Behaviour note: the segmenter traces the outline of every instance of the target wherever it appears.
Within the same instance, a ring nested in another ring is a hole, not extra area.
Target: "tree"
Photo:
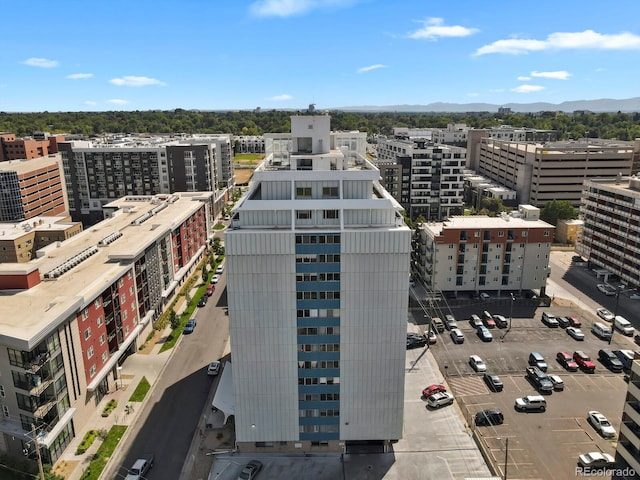
[[[562,200],[553,200],[546,203],[541,212],[541,219],[555,226],[558,220],[566,220],[578,218],[578,210],[574,207],[570,201]]]
[[[202,279],[206,284],[208,277],[208,273],[207,264],[208,263],[204,262],[202,268]]]
[[[179,320],[175,310],[171,309],[169,313],[169,320],[172,331],[173,330],[177,329],[179,325]]]
[[[481,199],[481,212],[484,211],[487,215],[492,216],[497,216],[501,212],[510,210],[506,207],[505,207],[503,203],[501,198],[488,198],[486,197]]]

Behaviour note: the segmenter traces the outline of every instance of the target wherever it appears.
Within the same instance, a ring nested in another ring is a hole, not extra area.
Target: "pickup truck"
[[[527,377],[531,380],[536,387],[540,393],[551,393],[554,389],[554,385],[550,378],[541,370],[537,367],[527,367],[526,372]]]
[[[148,472],[153,466],[154,458],[153,454],[147,454],[142,457],[137,459],[129,470],[124,480],[139,480],[143,479]]]

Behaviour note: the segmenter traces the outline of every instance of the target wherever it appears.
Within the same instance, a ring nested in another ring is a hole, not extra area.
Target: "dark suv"
[[[502,412],[498,409],[491,408],[476,413],[475,418],[475,425],[479,426],[501,425],[504,421],[504,417]]]
[[[612,350],[605,349],[601,349],[598,353],[598,358],[603,365],[613,372],[623,372],[623,364],[613,352]]]

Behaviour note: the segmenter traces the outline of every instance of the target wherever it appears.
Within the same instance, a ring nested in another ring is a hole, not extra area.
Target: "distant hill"
[[[422,105],[359,106],[337,107],[329,110],[357,112],[437,112],[446,113],[485,112],[497,112],[499,108],[510,108],[513,113],[532,113],[544,111],[553,111],[572,112],[582,110],[594,112],[640,112],[640,97],[625,99],[602,99],[569,101],[556,104],[541,102],[527,104],[523,103],[511,103],[500,105],[485,103],[471,103],[463,104],[439,102]]]

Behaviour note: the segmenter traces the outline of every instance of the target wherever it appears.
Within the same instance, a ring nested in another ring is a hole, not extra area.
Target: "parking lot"
[[[453,393],[470,429],[474,430],[487,458],[502,475],[507,457],[509,478],[538,478],[571,479],[576,478],[577,459],[580,454],[592,451],[601,451],[615,456],[615,441],[602,438],[587,421],[587,411],[598,410],[610,419],[618,432],[627,385],[621,373],[612,373],[596,359],[601,348],[620,349],[638,349],[632,338],[615,333],[611,345],[590,333],[591,323],[599,320],[593,312],[555,304],[548,308],[539,308],[532,318],[513,318],[511,329],[491,329],[494,339],[490,342],[482,342],[469,322],[468,308],[463,312],[452,311],[465,337],[464,344],[454,344],[447,331],[440,334],[437,343],[430,348]],[[545,396],[548,408],[542,413],[522,413],[514,411],[515,398],[538,393],[525,375],[529,354],[534,351],[541,352],[548,364],[548,374],[559,374],[565,383],[564,391],[557,391]],[[549,328],[541,322],[541,313],[546,310],[556,315],[579,317],[583,324],[584,341],[578,341],[569,336],[563,328]],[[575,350],[582,350],[596,362],[596,373],[568,372],[556,360],[557,351],[565,351],[572,355]],[[489,390],[480,373],[476,373],[468,363],[471,354],[480,356],[487,365],[487,371],[499,374],[504,384],[504,391],[495,393]],[[476,412],[491,407],[499,408],[504,414],[504,425],[475,428],[472,421]],[[482,302],[475,313],[480,314],[487,306]],[[419,328],[428,329],[424,323]]]

